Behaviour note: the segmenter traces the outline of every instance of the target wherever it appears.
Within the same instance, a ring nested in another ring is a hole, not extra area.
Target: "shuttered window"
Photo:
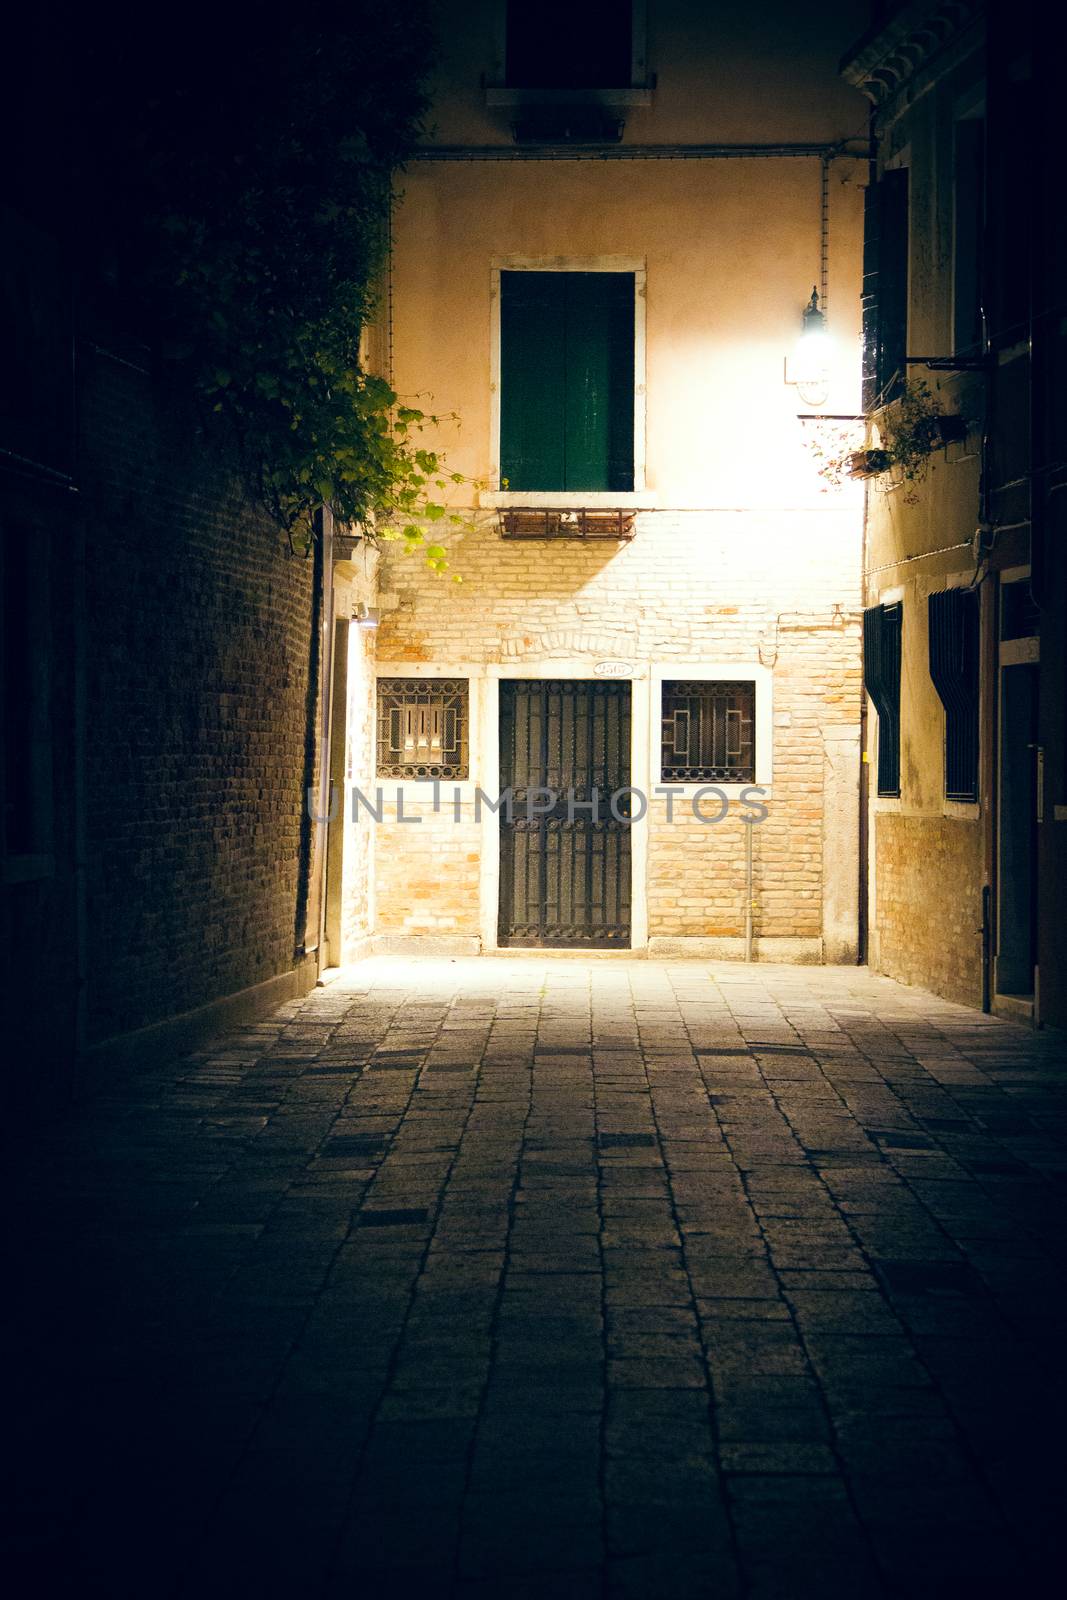
[[[633,273],[503,271],[501,279],[501,486],[513,491],[631,491],[634,486],[634,340],[635,282]]]
[[[978,796],[978,744],[979,646],[978,597],[974,591],[954,589],[928,596],[930,674],[945,710],[944,774],[946,799],[976,800]]]
[[[631,82],[632,0],[515,0],[507,0],[506,75],[508,86],[519,88],[556,88],[585,89],[623,87]]]
[[[868,608],[864,613],[863,644],[864,684],[878,714],[877,791],[878,796],[898,796],[900,792],[900,698],[902,606],[898,604]]]
[[[879,181],[868,188],[865,197],[864,246],[862,300],[863,330],[863,404],[865,412],[898,396],[906,379],[909,239],[909,175],[906,168],[885,172]]]
[[[958,122],[955,129],[954,172],[953,293],[954,352],[970,356],[979,350],[982,337],[982,288],[980,277],[984,214],[984,119],[973,118]]]

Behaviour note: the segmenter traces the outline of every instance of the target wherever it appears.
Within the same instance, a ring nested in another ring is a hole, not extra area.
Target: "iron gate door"
[[[502,680],[500,687],[501,794],[512,793],[511,805],[500,811],[500,875],[499,942],[501,946],[628,947],[630,942],[630,833],[628,796],[617,798],[614,816],[609,800],[630,784],[630,683],[574,680]],[[596,817],[590,807],[596,790]]]

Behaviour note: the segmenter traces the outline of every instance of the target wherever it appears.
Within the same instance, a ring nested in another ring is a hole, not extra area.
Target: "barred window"
[[[755,683],[750,681],[667,681],[662,686],[662,750],[661,769],[663,781],[752,783],[755,776]]]
[[[402,779],[461,780],[468,777],[469,684],[467,679],[379,678],[377,686],[377,776]]]

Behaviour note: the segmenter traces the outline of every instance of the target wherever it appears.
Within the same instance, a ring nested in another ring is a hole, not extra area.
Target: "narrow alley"
[[[13,1177],[17,1332],[6,1362],[22,1405],[14,1446],[16,1543],[38,1594],[539,1597],[726,1597],[1031,1595],[1062,1547],[1064,1176],[1063,1043],[856,969],[544,957],[369,962],[175,1065],[148,1062],[25,1145]]]

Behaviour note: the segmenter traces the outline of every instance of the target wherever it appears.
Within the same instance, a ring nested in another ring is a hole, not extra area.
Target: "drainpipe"
[[[75,981],[74,1038],[74,1068],[71,1092],[75,1099],[84,1087],[85,1064],[88,1041],[88,1005],[89,1001],[87,853],[87,735],[88,677],[87,668],[88,634],[86,545],[87,539],[85,508],[79,503],[74,516],[72,547],[72,606],[73,662],[72,775]],[[70,392],[71,396],[71,457],[72,490],[77,494],[79,427],[77,347],[78,304],[75,289],[71,292]]]
[[[326,922],[327,906],[326,883],[329,830],[331,758],[331,715],[334,671],[333,512],[329,506],[323,505],[319,517],[321,547],[320,662],[318,793],[316,812],[317,913],[316,978],[321,981],[326,961]]]
[[[859,814],[857,836],[858,860],[857,945],[857,965],[868,965],[870,958],[870,924],[871,908],[870,875],[871,827],[870,798],[870,769],[868,755],[869,716],[866,686],[860,683],[860,765],[858,791]],[[865,482],[863,493],[860,575],[860,606],[862,612],[867,606],[866,575],[870,564],[869,531],[870,484]],[[872,105],[868,115],[868,182],[871,186],[877,182],[878,148],[877,108]]]
[[[744,929],[745,947],[745,963],[751,963],[753,956],[753,830],[754,824],[750,822],[745,825],[745,879],[746,883],[745,902],[745,925]]]

